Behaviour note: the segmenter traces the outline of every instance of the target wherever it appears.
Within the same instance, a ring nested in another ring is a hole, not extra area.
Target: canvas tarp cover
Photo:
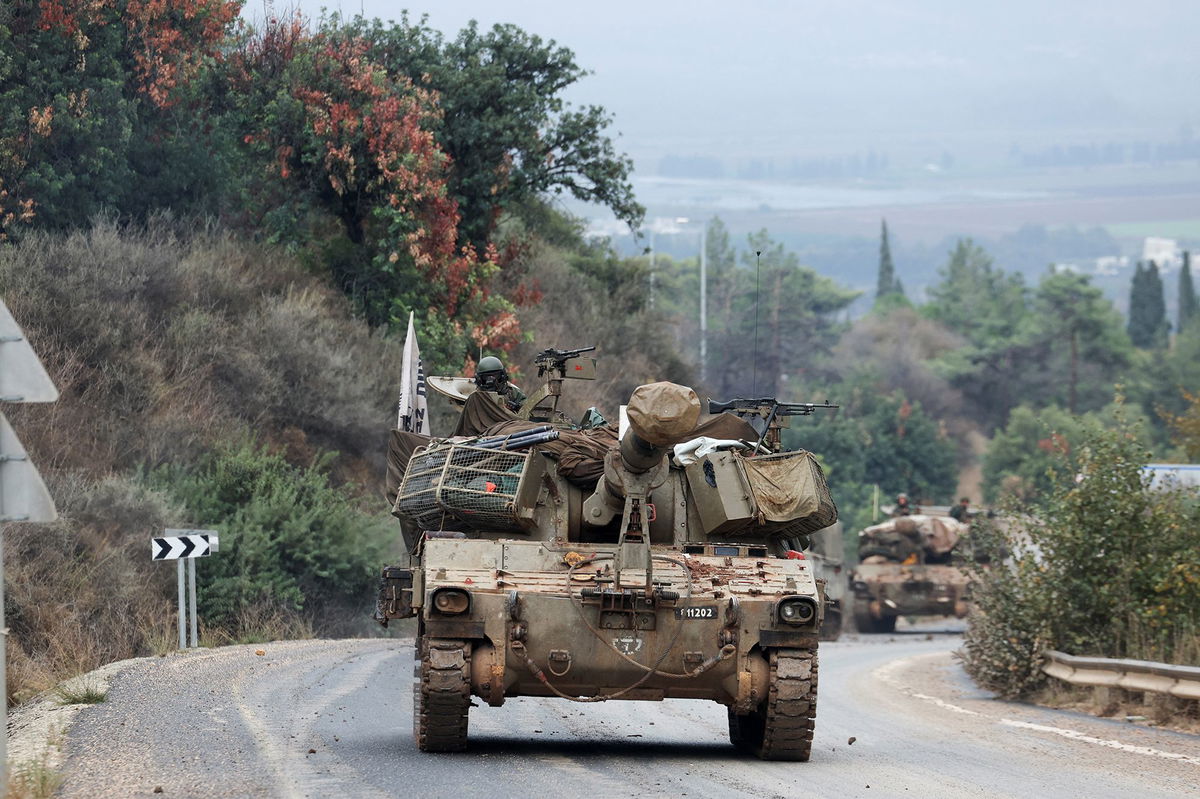
[[[670,382],[662,381],[638,386],[632,394],[627,409],[629,423],[645,441],[656,446],[665,446],[681,442],[696,425],[700,410],[699,401],[693,389]]]
[[[484,434],[493,426],[506,422],[516,420],[515,414],[502,405],[497,395],[482,391],[476,391],[467,398],[452,436],[476,436]]]
[[[877,542],[883,544],[892,541],[898,536],[905,536],[917,540],[929,555],[937,557],[945,556],[951,552],[968,529],[967,525],[946,517],[918,514],[913,516],[900,517],[867,528],[860,533],[861,542],[860,549],[868,548],[870,544]]]
[[[779,535],[805,535],[837,522],[837,510],[819,465],[814,456],[805,450],[770,456],[740,458],[758,510],[760,522],[773,528],[769,533]]]
[[[732,413],[721,413],[706,417],[702,416],[695,427],[684,439],[685,441],[702,436],[717,439],[758,441],[759,435],[750,424],[743,419]]]
[[[397,493],[403,480],[411,456],[417,448],[427,446],[433,441],[433,437],[396,429],[390,431],[389,445],[387,455],[386,494],[389,507],[394,511]]]
[[[576,430],[560,429],[558,439],[533,446],[533,450],[547,454],[557,461],[557,473],[569,481],[584,488],[594,488],[604,470],[604,459],[608,451],[618,445],[616,429],[607,426],[587,430]],[[514,419],[495,424],[483,433],[488,437],[510,435],[546,424]]]

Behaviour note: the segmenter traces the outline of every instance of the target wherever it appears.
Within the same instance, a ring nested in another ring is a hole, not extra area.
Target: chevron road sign
[[[179,649],[187,648],[186,625],[188,601],[190,595],[190,621],[191,647],[199,646],[196,591],[196,558],[208,556],[218,550],[219,537],[216,530],[192,529],[164,529],[164,536],[151,538],[151,555],[153,561],[176,560],[177,566],[179,613],[178,618]],[[190,583],[189,590],[185,592],[185,583]],[[185,581],[185,561],[187,578]]]
[[[208,556],[213,552],[217,551],[219,539],[216,530],[185,530],[167,529],[164,536],[152,538],[152,561],[204,557]]]

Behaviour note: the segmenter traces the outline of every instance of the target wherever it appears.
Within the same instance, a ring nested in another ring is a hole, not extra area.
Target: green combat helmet
[[[481,359],[477,366],[475,380],[480,389],[500,393],[507,382],[508,376],[505,368],[500,359],[494,356],[486,356]]]
[[[515,411],[519,409],[526,398],[524,393],[508,382],[508,376],[505,366],[497,356],[484,356],[479,362],[476,368],[475,382],[480,390],[494,393],[503,398],[509,409]]]

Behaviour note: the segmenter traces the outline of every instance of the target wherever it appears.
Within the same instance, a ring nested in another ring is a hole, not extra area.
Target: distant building
[[[1130,259],[1126,256],[1103,256],[1095,259],[1094,268],[1097,275],[1116,275],[1122,270],[1128,268]]]
[[[1143,472],[1151,477],[1151,488],[1166,489],[1179,487],[1200,488],[1200,464],[1186,464],[1152,463],[1143,468]]]
[[[1166,272],[1181,266],[1181,252],[1176,240],[1157,237],[1148,237],[1144,239],[1142,261],[1153,261],[1158,267],[1161,272]]]

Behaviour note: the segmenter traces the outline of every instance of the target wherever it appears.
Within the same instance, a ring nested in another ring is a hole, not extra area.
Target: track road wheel
[[[871,615],[867,601],[860,600],[855,602],[854,613],[855,626],[859,633],[877,634],[890,633],[894,632],[896,624],[896,616],[886,616],[878,620]]]
[[[824,641],[836,641],[840,636],[842,628],[842,612],[840,607],[828,607],[819,632],[819,640]]]
[[[419,666],[417,680],[414,686],[414,734],[419,750],[426,752],[449,752],[462,751],[466,748],[468,731],[468,713],[470,706],[470,644],[460,640],[430,639],[418,639]]]
[[[873,632],[884,633],[893,633],[895,630],[897,621],[897,617],[893,616],[887,616],[876,621]]]
[[[817,651],[813,650],[793,649],[774,650],[769,653],[770,679],[768,697],[757,710],[742,716],[729,709],[729,734],[731,742],[740,749],[766,760],[809,761],[815,720],[818,668]]]

